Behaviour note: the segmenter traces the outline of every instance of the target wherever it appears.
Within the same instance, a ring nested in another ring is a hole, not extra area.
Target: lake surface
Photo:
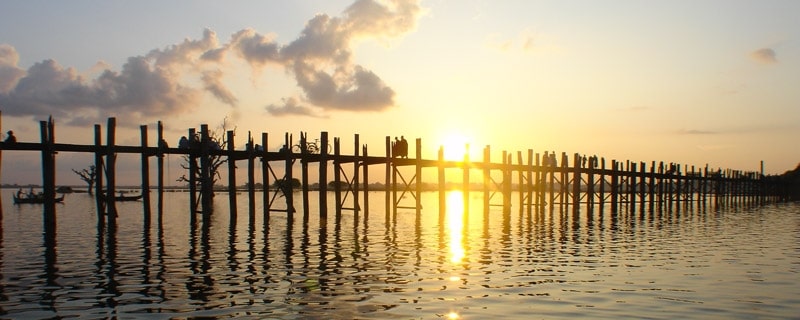
[[[131,319],[212,318],[292,319],[488,319],[627,318],[650,319],[699,318],[739,319],[800,317],[800,203],[753,206],[738,205],[719,209],[697,205],[639,212],[582,211],[575,216],[571,209],[529,213],[513,205],[509,215],[493,205],[487,215],[483,211],[483,193],[473,192],[466,216],[460,191],[449,192],[445,216],[439,217],[438,193],[422,193],[423,210],[399,209],[396,216],[385,216],[383,192],[370,193],[370,213],[345,211],[338,222],[331,202],[327,220],[321,221],[315,204],[306,220],[301,209],[290,218],[285,212],[274,212],[265,220],[259,203],[253,220],[248,216],[246,194],[240,194],[235,222],[230,217],[226,194],[218,194],[211,221],[191,223],[187,193],[167,193],[161,222],[154,209],[149,226],[145,223],[141,202],[120,203],[116,227],[99,224],[93,198],[85,194],[71,194],[56,208],[58,224],[55,246],[47,246],[42,232],[42,205],[13,205],[8,189],[4,189],[0,235],[0,318],[111,318]],[[311,204],[318,202],[316,193],[311,193]],[[299,193],[294,202],[300,207]]]

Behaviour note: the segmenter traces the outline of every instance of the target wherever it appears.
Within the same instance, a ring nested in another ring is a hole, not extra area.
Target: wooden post
[[[524,191],[525,181],[525,175],[524,170],[521,169],[517,171],[519,199],[519,204],[520,212],[521,214],[525,204],[525,200],[526,192]],[[522,155],[522,151],[517,151],[517,162],[521,168],[524,166],[523,156]]]
[[[248,187],[247,185],[248,193],[248,209],[250,224],[251,227],[254,223],[255,217],[255,171],[255,153],[253,137],[252,138],[251,132],[248,131],[248,140],[246,149],[248,158]]]
[[[292,218],[295,211],[293,197],[293,155],[291,150],[292,148],[292,141],[291,136],[287,133],[285,133],[284,140],[284,145],[286,149],[284,154],[285,168],[285,181],[288,185],[284,187],[286,203],[287,207],[287,214]]]
[[[167,146],[163,134],[163,125],[161,121],[158,121],[157,126],[157,136],[159,143],[159,149],[157,162],[158,196],[158,221],[161,222],[162,218],[164,194],[164,152],[167,151]]]
[[[527,192],[527,198],[528,214],[532,213],[533,198],[532,200],[533,194],[533,153],[534,155],[533,149],[528,149],[527,160],[528,158],[527,167],[527,184],[524,190],[520,190],[520,192]]]
[[[195,128],[191,128],[189,131],[189,136],[190,146],[188,158],[189,158],[189,191],[190,207],[192,218],[198,212],[197,191],[197,154],[199,146],[199,140],[197,136]]]
[[[56,220],[55,211],[55,203],[54,199],[55,195],[54,177],[51,175],[55,172],[54,167],[53,139],[53,135],[50,129],[52,126],[52,119],[48,121],[40,121],[40,127],[42,150],[41,152],[43,173],[42,177],[43,181],[44,207],[43,218],[45,235],[55,234]]]
[[[391,171],[391,180],[390,184],[391,190],[391,204],[392,216],[396,218],[397,210],[397,205],[398,201],[397,196],[397,163],[395,162],[399,158],[398,154],[394,152],[398,146],[394,144],[394,148],[391,152],[392,158],[390,159],[392,164]],[[388,142],[388,136],[387,139]]]
[[[362,148],[363,152],[363,177],[364,187],[363,192],[364,200],[363,198],[364,206],[364,213],[365,225],[366,225],[369,213],[369,193],[368,195],[369,190],[368,167],[369,167],[367,162],[369,157],[368,156],[368,149],[365,143]]]
[[[604,157],[600,159],[600,170],[601,168],[600,174],[599,197],[600,201],[599,202],[601,209],[601,211],[605,204],[606,184],[606,164],[605,159]]]
[[[653,212],[654,206],[655,184],[655,169],[656,165],[655,160],[651,162],[649,177],[648,194],[649,206],[649,210]]]
[[[334,193],[336,206],[335,207],[335,218],[337,222],[340,221],[341,217],[342,206],[341,199],[341,169],[340,146],[340,138],[335,136],[334,141],[334,161],[333,159],[334,167],[334,182],[335,188]]]
[[[556,164],[549,160],[555,159],[554,151],[550,159],[544,159],[544,161],[550,163],[546,166],[549,171],[547,173],[548,177],[547,186],[549,193],[549,205],[551,213],[554,209],[555,199],[555,176]]]
[[[150,193],[149,166],[148,142],[147,127],[146,125],[140,125],[140,135],[142,151],[141,152],[141,188],[144,212],[144,223],[147,228],[150,224],[151,217],[150,204]]]
[[[359,202],[359,198],[360,170],[360,155],[359,151],[360,147],[359,136],[358,134],[354,134],[354,153],[353,170],[352,187],[353,199],[354,221],[358,221],[358,219],[360,208]]]
[[[213,185],[211,182],[211,158],[209,152],[209,145],[211,141],[210,139],[208,127],[206,124],[201,124],[200,139],[200,180],[201,188],[200,192],[201,196],[201,208],[204,218],[204,224],[210,221],[209,219],[212,208]]]
[[[559,170],[560,174],[559,193],[560,209],[568,202],[565,198],[565,194],[568,189],[567,173],[568,163],[568,158],[565,152],[563,152],[559,163],[560,167]]]
[[[503,180],[502,184],[503,204],[503,214],[510,214],[511,198],[511,188],[512,172],[511,174],[512,154],[505,150],[503,152],[503,165],[502,170]]]
[[[308,147],[307,132],[302,132],[301,130],[300,135],[300,140],[299,140],[301,160],[301,185],[303,208],[303,221],[308,221],[309,215],[309,200],[308,171],[308,155],[309,157]]]
[[[235,223],[237,215],[237,209],[236,189],[237,185],[236,180],[236,160],[234,156],[235,145],[234,140],[234,132],[230,130],[226,132],[226,140],[228,176],[228,189],[230,222]]]
[[[638,188],[637,173],[637,163],[628,161],[626,161],[627,167],[626,173],[629,177],[626,192],[628,199],[628,204],[631,213],[635,212],[637,191],[636,188]]]
[[[98,221],[104,220],[105,208],[105,203],[101,195],[103,191],[103,175],[105,171],[102,158],[103,154],[101,140],[101,127],[98,123],[94,125],[95,146],[95,160],[94,158],[96,172],[95,179],[95,198],[98,216]]]
[[[444,158],[444,146],[440,146],[437,153],[438,165],[437,170],[438,176],[438,180],[439,218],[440,226],[444,219],[446,211],[446,190]]]
[[[422,169],[421,142],[421,138],[416,138],[416,160],[415,158],[416,166],[415,164],[416,170],[416,202],[415,206],[417,215],[419,215],[422,208],[421,202],[422,184]]]
[[[573,159],[573,166],[572,202],[575,213],[579,207],[580,203],[580,196],[581,178],[582,174],[581,171],[581,167],[582,163],[580,154],[575,153]]]
[[[54,216],[53,222],[55,222],[55,209],[54,205],[55,193],[55,184],[56,166],[54,144],[55,144],[54,123],[52,116],[48,117],[48,143],[50,159],[50,163],[48,176],[48,180],[46,186],[47,187],[44,191],[45,195],[48,199],[52,199],[53,207],[52,211]]]
[[[391,214],[394,206],[392,192],[393,188],[392,171],[393,165],[391,141],[390,136],[386,136],[385,139],[385,186],[385,221],[388,223]]]
[[[108,185],[106,189],[105,197],[106,199],[106,208],[108,212],[109,219],[112,220],[116,218],[117,212],[115,204],[115,196],[116,192],[115,187],[115,162],[116,158],[115,149],[115,135],[116,119],[112,117],[113,118],[108,118],[107,131],[106,169],[106,173]]]
[[[328,183],[327,179],[328,175],[328,161],[329,155],[328,144],[329,146],[328,137],[328,132],[320,132],[320,150],[319,173],[319,203],[320,217],[323,219],[327,217],[327,199]]]
[[[262,150],[260,155],[261,159],[262,181],[262,197],[263,215],[265,227],[268,223],[270,210],[270,204],[269,191],[270,183],[269,172],[270,168],[268,165],[269,160],[267,156],[268,152],[268,134],[263,132],[262,131],[261,140]]]
[[[619,192],[619,174],[618,170],[619,164],[616,160],[612,160],[611,167],[611,197],[611,213],[616,213],[617,212]]]
[[[646,166],[645,162],[640,162],[639,183],[638,190],[639,192],[640,210],[643,210],[645,205],[646,197],[645,199],[646,186],[647,186],[645,182],[646,172]]]
[[[595,182],[594,177],[595,169],[597,165],[597,159],[593,156],[588,158],[587,178],[587,182],[586,195],[588,211],[592,212],[594,206],[594,202],[595,194],[594,196],[595,186]]]
[[[490,152],[490,145],[486,145],[483,150],[483,200],[484,216],[487,217],[490,209],[490,194],[491,174],[491,170],[489,165],[491,156]]]
[[[535,184],[534,186],[536,194],[536,205],[540,207],[537,209],[543,209],[545,184],[544,181],[546,177],[543,173],[542,167],[542,163],[540,160],[540,154],[536,152],[535,157],[535,165],[536,169],[534,174],[535,176]]]

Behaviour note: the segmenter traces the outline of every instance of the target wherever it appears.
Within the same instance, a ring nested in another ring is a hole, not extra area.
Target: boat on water
[[[143,194],[135,195],[126,195],[120,194],[115,196],[114,197],[115,201],[135,201],[140,200],[143,196]],[[106,198],[105,194],[99,194],[99,195],[102,200],[105,200]]]
[[[14,204],[24,204],[28,203],[33,204],[37,204],[37,203],[41,204],[45,202],[45,198],[42,193],[34,194],[16,193],[18,194],[12,194]],[[63,194],[59,197],[57,197],[53,200],[57,203],[61,203],[65,199]]]

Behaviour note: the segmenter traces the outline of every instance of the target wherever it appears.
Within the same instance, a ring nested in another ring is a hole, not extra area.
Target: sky
[[[317,137],[322,130],[341,138],[345,153],[352,153],[355,133],[374,155],[383,155],[385,136],[422,140],[422,157],[434,159],[440,145],[449,159],[461,158],[468,143],[471,159],[480,159],[484,146],[491,145],[493,161],[499,161],[502,150],[591,154],[618,160],[675,162],[692,166],[758,171],[763,160],[766,174],[780,174],[800,163],[800,89],[800,2],[792,0],[604,1],[357,0],[235,1],[0,1],[0,107],[3,132],[13,129],[19,141],[39,141],[38,121],[54,116],[57,142],[93,144],[93,124],[106,124],[107,117],[117,117],[119,144],[139,145],[139,125],[149,125],[154,146],[156,122],[163,121],[170,144],[202,123],[218,129],[223,122],[237,133],[237,149],[246,141],[247,134],[270,133],[269,149],[278,149],[286,132]],[[41,183],[38,153],[3,152],[1,183]],[[58,184],[82,184],[70,170],[89,166],[90,155],[62,153],[58,155]],[[122,157],[120,165],[133,172],[138,170],[138,157]],[[179,158],[172,156],[169,175],[180,176]],[[138,174],[122,175],[120,183],[138,183]]]

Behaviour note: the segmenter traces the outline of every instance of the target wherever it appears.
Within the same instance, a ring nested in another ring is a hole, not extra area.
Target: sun
[[[441,141],[440,146],[444,148],[444,160],[458,161],[463,160],[464,156],[467,151],[467,146],[469,143],[469,139],[465,135],[458,133],[449,133],[443,137],[440,141]]]

